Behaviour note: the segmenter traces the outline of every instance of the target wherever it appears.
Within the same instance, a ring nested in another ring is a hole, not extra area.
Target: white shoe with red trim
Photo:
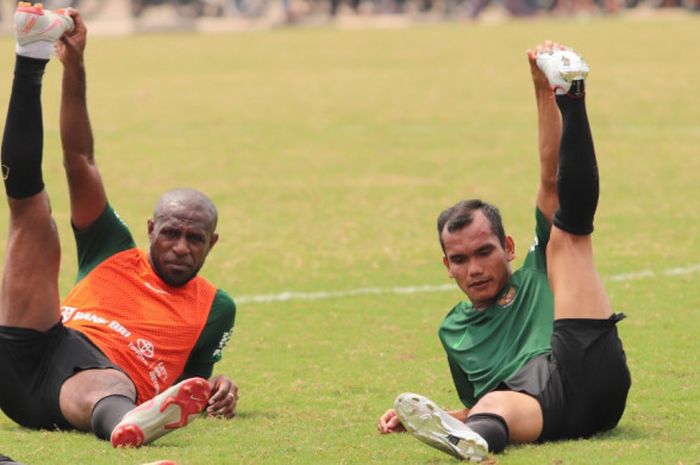
[[[175,385],[148,401],[140,405],[126,414],[113,431],[111,435],[111,442],[114,447],[137,447],[147,444],[168,433],[185,426],[197,418],[206,407],[211,391],[211,387],[208,381],[202,378],[190,378]]]
[[[44,41],[54,43],[67,31],[71,31],[74,27],[73,19],[69,16],[67,9],[45,10],[40,2],[34,5],[28,2],[19,2],[14,17],[16,37],[18,44],[23,45],[38,41]]]
[[[16,49],[17,54],[34,58],[49,59],[54,49],[55,42],[67,31],[73,30],[74,22],[67,9],[60,9],[52,11],[45,10],[40,2],[34,5],[28,2],[19,2],[14,16],[15,32],[17,42]]]

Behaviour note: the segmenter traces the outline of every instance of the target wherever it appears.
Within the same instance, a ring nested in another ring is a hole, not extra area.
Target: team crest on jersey
[[[512,304],[514,300],[516,295],[516,291],[515,287],[511,286],[508,290],[501,295],[497,301],[497,305],[501,307],[507,307]]]

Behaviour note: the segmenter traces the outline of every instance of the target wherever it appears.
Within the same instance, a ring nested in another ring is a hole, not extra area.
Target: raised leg
[[[51,215],[48,196],[43,186],[41,167],[43,143],[43,128],[40,96],[42,77],[47,60],[17,56],[14,78],[2,146],[2,168],[10,212],[9,230],[0,301],[0,325],[46,330],[59,321],[58,275],[60,258],[60,247],[56,227]]]
[[[559,209],[555,212],[550,240],[547,247],[548,276],[555,302],[555,319],[574,318],[608,319],[612,314],[610,302],[595,267],[591,234],[599,195],[599,178],[595,150],[585,107],[585,82],[589,69],[585,61],[570,49],[562,48],[539,54],[536,62],[546,75],[556,94],[556,101],[562,115],[563,127],[559,155],[559,164],[557,176],[557,188],[559,199]]]
[[[557,95],[557,103],[562,114],[563,126],[558,177],[558,186],[560,206],[554,217],[554,224],[547,250],[549,280],[554,296],[555,319],[576,318],[607,319],[612,315],[612,308],[601,279],[595,268],[592,239],[593,219],[597,206],[599,191],[598,171],[595,152],[585,106],[585,96]],[[584,86],[582,79],[578,86]]]

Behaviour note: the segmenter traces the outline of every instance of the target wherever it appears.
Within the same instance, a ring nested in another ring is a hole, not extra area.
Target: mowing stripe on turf
[[[266,303],[296,301],[309,301],[366,295],[407,294],[453,291],[457,289],[454,283],[436,285],[422,285],[395,287],[375,287],[361,288],[342,291],[319,291],[305,292],[287,291],[276,294],[270,294],[243,296],[235,298],[236,303]],[[608,281],[629,281],[663,276],[670,277],[687,275],[700,272],[700,264],[683,267],[675,267],[658,272],[647,270],[617,274],[603,278]]]

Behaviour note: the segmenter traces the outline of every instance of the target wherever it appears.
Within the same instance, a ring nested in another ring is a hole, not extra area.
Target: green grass
[[[534,101],[524,49],[550,37],[580,48],[591,65],[588,106],[599,155],[602,189],[596,232],[597,265],[605,277],[651,269],[654,278],[606,282],[616,308],[630,317],[620,326],[634,380],[626,413],[616,431],[590,440],[517,447],[498,457],[499,464],[698,464],[700,317],[698,273],[667,277],[663,270],[700,264],[700,151],[700,116],[697,99],[700,16],[643,19],[539,20],[488,25],[446,24],[391,30],[296,29],[224,35],[144,35],[125,38],[92,37],[88,46],[89,100],[99,159],[111,201],[131,227],[139,245],[146,246],[145,222],[158,195],[168,187],[191,186],[207,191],[219,205],[221,239],[202,273],[236,297],[292,291],[340,291],[361,288],[447,283],[433,224],[438,211],[461,198],[481,196],[500,206],[521,260],[533,234],[533,207],[537,173]],[[116,450],[86,434],[28,431],[0,416],[0,450],[31,465],[134,464],[170,457],[182,465],[243,464],[449,464],[455,461],[405,435],[381,436],[375,432],[376,420],[398,393],[409,390],[426,394],[445,407],[459,407],[435,330],[444,315],[462,296],[456,291],[407,295],[380,294],[322,300],[240,304],[236,330],[218,370],[235,378],[241,388],[240,416],[232,421],[200,421],[141,450]],[[76,269],[59,148],[57,124],[60,65],[53,63],[44,78],[45,176],[63,241],[62,293],[68,291]],[[12,41],[3,38],[2,74],[2,107],[6,109],[12,65]],[[6,234],[6,212],[0,220],[0,234]]]

